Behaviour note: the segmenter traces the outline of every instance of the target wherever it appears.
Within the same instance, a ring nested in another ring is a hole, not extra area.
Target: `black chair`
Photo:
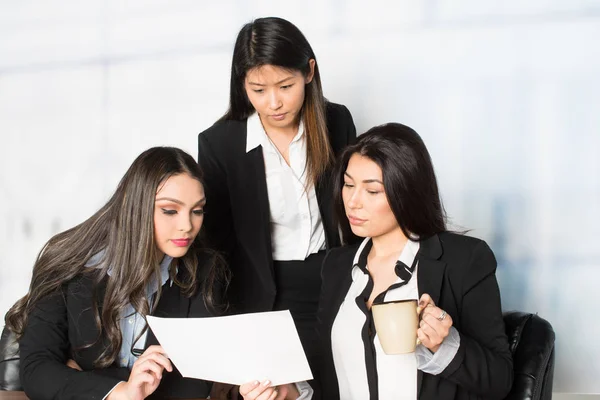
[[[5,326],[0,337],[0,391],[18,391],[22,390],[19,374],[19,347],[18,343],[15,339],[15,334]]]
[[[506,399],[515,400],[550,400],[552,396],[554,365],[554,353],[555,333],[549,322],[534,314],[514,311],[504,313],[505,327],[513,357],[514,371],[514,382],[511,391]]]

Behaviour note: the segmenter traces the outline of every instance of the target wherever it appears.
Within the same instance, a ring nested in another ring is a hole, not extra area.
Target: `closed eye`
[[[195,209],[197,210],[193,210],[193,213],[196,215],[204,215],[204,213],[205,213],[203,209]]]
[[[178,212],[175,210],[173,210],[161,208],[161,209],[163,213],[163,214],[170,215],[174,215]]]

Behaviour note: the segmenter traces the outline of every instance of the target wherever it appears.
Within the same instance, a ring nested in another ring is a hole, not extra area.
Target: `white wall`
[[[554,390],[558,392],[600,393],[600,344],[592,332],[600,329],[595,304],[598,300],[600,220],[600,45],[600,2],[592,0],[478,0],[369,1],[309,0],[303,2],[163,0],[16,1],[0,0],[0,279],[0,314],[26,292],[35,255],[50,236],[83,220],[104,203],[135,156],[152,145],[176,145],[196,156],[196,135],[226,111],[231,51],[239,27],[256,16],[275,15],[292,20],[306,35],[316,52],[327,98],[348,105],[360,132],[382,122],[399,121],[416,129],[424,137],[434,160],[446,206],[455,226],[472,229],[471,234],[486,239],[497,255],[504,308],[538,312],[552,323],[557,333],[557,359]]]

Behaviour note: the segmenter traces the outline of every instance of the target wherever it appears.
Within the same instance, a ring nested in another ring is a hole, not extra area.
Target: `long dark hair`
[[[301,112],[301,117],[303,122],[307,140],[307,170],[310,183],[315,183],[321,175],[333,161],[333,154],[329,141],[326,120],[325,104],[318,65],[314,52],[303,34],[295,25],[284,19],[273,17],[257,19],[243,26],[237,37],[234,48],[231,71],[230,92],[230,100],[229,109],[221,120],[245,120],[256,111],[249,100],[244,86],[246,75],[250,70],[265,65],[274,65],[288,70],[299,71],[306,77],[311,73],[310,60],[315,60],[313,80],[305,86],[305,97]]]
[[[387,199],[402,231],[406,237],[413,240],[417,237],[423,239],[446,230],[446,216],[439,193],[437,182],[431,158],[422,139],[413,129],[398,123],[389,123],[372,128],[358,137],[357,143],[346,148],[339,159],[335,172],[334,197],[335,214],[341,229],[344,243],[354,243],[359,239],[352,232],[346,215],[342,198],[342,190],[344,183],[344,173],[353,154],[358,154],[368,158],[377,164],[382,170],[383,184]]]
[[[190,155],[179,149],[170,147],[154,147],[139,155],[122,178],[115,192],[107,203],[91,217],[82,223],[51,238],[42,249],[35,262],[29,292],[14,304],[5,316],[6,325],[20,337],[23,333],[30,313],[41,299],[58,291],[67,283],[79,274],[93,274],[96,283],[106,279],[106,289],[101,309],[95,303],[94,310],[99,336],[106,338],[107,347],[96,361],[96,366],[102,368],[112,365],[120,350],[123,341],[118,318],[129,303],[141,315],[146,316],[154,309],[160,297],[160,285],[154,303],[150,304],[146,297],[146,286],[152,282],[161,282],[159,264],[161,255],[156,245],[154,234],[154,200],[160,184],[173,175],[186,174],[202,183],[202,176],[198,165]],[[185,295],[191,296],[200,290],[207,308],[217,315],[222,311],[223,304],[217,297],[218,285],[226,284],[228,278],[225,267],[216,254],[203,247],[202,239],[198,236],[186,254],[172,263],[169,269],[171,279],[179,286]],[[199,255],[211,257],[206,271],[201,271],[203,278],[200,283],[197,274]],[[87,268],[86,263],[96,254],[102,254],[94,268]],[[185,270],[183,281],[177,278],[176,267]]]

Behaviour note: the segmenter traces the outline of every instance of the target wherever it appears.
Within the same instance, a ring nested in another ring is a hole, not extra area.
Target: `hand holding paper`
[[[255,379],[270,380],[273,386],[312,379],[312,375],[290,312],[282,311],[244,314],[231,316],[204,318],[162,318],[147,316],[148,324],[174,364],[185,377],[242,385]]]

